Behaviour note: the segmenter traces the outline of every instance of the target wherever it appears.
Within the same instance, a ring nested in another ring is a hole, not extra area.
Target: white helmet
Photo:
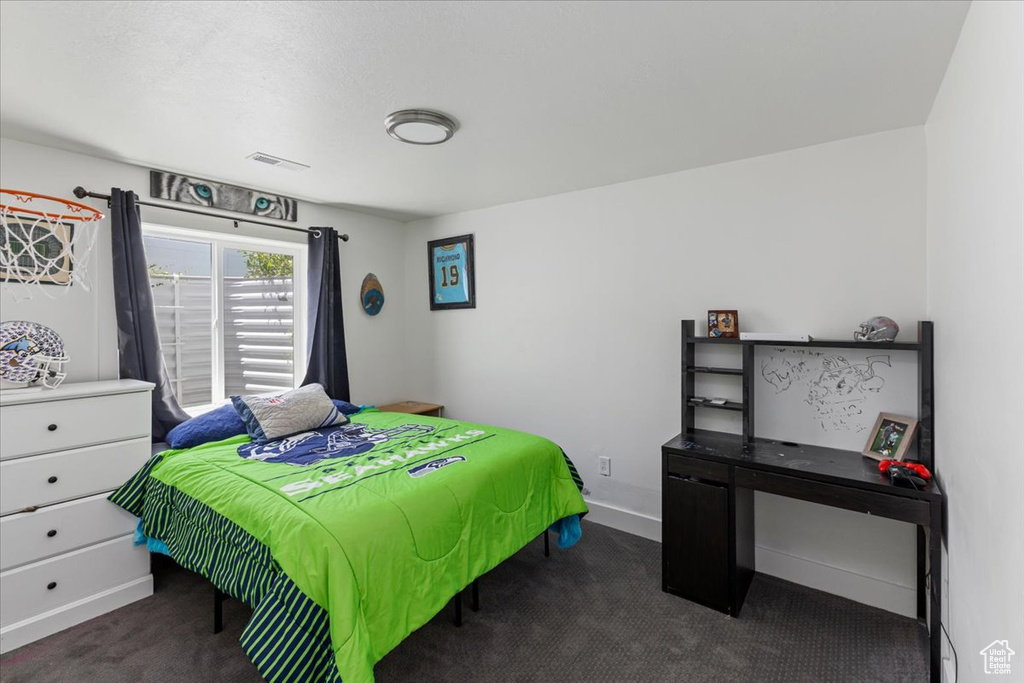
[[[27,321],[5,321],[0,324],[0,378],[3,382],[27,386],[38,382],[49,388],[55,388],[67,377],[63,365],[69,361],[64,351],[64,345],[59,335],[53,330],[38,323]]]

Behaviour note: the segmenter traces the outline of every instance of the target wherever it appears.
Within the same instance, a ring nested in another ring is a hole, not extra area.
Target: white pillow
[[[232,396],[231,401],[245,425],[249,435],[255,443],[265,443],[298,433],[324,427],[345,424],[349,421],[347,416],[340,411],[327,395],[321,384],[310,384],[276,396]]]

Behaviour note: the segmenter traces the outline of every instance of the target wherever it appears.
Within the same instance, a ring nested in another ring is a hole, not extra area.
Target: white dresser
[[[6,652],[152,594],[149,552],[145,547],[132,545],[136,518],[106,500],[107,495],[137,472],[150,457],[151,407],[152,384],[133,380],[117,380],[62,385],[55,390],[0,392],[0,652]]]

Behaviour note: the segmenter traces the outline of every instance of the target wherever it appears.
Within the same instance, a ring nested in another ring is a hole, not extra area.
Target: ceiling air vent
[[[261,163],[295,172],[300,172],[309,169],[310,166],[296,162],[277,157],[257,151],[247,156],[246,158]]]

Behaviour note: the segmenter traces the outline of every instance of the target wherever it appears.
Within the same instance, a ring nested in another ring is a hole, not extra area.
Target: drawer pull
[[[667,476],[671,479],[687,483],[698,484],[704,486],[709,486],[717,488],[728,488],[728,483],[713,481],[704,479],[691,475],[684,475],[673,473],[671,473]]]
[[[56,431],[58,427],[56,423],[52,423],[48,425],[47,430],[51,432]]]
[[[52,529],[47,532],[47,537],[52,538],[56,536],[57,534],[57,530],[53,529]]]
[[[52,590],[56,588],[57,586],[57,582],[52,582],[48,583],[47,588],[48,590]]]
[[[51,476],[47,479],[48,483],[53,484],[57,482],[59,477],[55,476]]]

